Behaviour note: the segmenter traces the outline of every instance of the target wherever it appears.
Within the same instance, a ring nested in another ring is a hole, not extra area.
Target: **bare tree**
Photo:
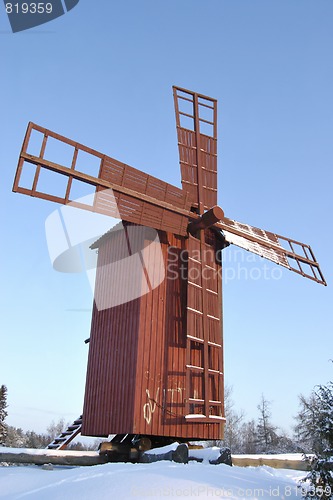
[[[253,454],[257,453],[257,426],[254,419],[244,423],[243,423],[241,427],[241,442],[242,440],[241,448],[241,452],[247,454]]]
[[[62,417],[56,424],[53,420],[47,428],[47,435],[50,443],[52,441],[68,427],[69,423],[66,424],[64,419]]]
[[[237,453],[241,452],[241,426],[244,416],[244,410],[236,411],[234,407],[234,402],[232,399],[232,393],[233,389],[232,386],[226,385],[225,390],[225,409],[226,423],[224,432],[224,436],[223,445],[229,447],[233,453]]]
[[[273,426],[271,422],[271,412],[270,410],[271,402],[266,399],[262,393],[261,401],[257,408],[259,411],[259,421],[257,425],[257,435],[258,451],[267,452],[271,448],[277,445],[278,441],[278,437],[276,433],[277,427]]]

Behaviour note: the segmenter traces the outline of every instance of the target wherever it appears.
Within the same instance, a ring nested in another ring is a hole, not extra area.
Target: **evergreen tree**
[[[312,394],[308,401],[312,403],[307,405],[307,413],[305,417],[297,416],[301,422],[301,428],[304,435],[313,433],[313,447],[314,457],[306,457],[310,467],[310,471],[303,481],[311,484],[305,498],[322,498],[329,499],[333,498],[333,478],[332,474],[333,440],[333,383],[329,382],[326,386],[321,386],[315,391]]]
[[[24,440],[24,447],[29,448],[34,448],[36,449],[41,448],[46,448],[50,442],[50,439],[48,435],[43,434],[39,434],[33,431],[28,431],[25,433]]]
[[[294,429],[295,431],[295,437],[299,445],[303,452],[322,452],[322,445],[320,437],[317,431],[318,420],[318,416],[320,412],[319,403],[315,392],[313,392],[308,398],[301,394],[299,397],[299,402],[300,408],[299,412],[295,418],[297,423]]]
[[[16,428],[13,426],[7,426],[7,435],[5,441],[5,446],[11,447],[18,448],[26,447],[25,440],[25,434],[22,428]]]
[[[326,386],[320,386],[316,393],[320,410],[318,417],[318,434],[320,434],[323,449],[323,453],[331,457],[333,456],[333,383],[329,382]]]
[[[5,420],[8,414],[6,410],[7,406],[7,387],[3,384],[0,388],[0,444],[4,444],[5,439],[7,434],[7,427],[5,423]]]

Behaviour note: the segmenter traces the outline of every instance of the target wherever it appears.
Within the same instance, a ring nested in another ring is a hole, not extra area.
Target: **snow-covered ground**
[[[64,499],[95,500],[100,498],[116,500],[135,499],[140,500],[166,498],[186,499],[191,498],[204,498],[215,499],[219,498],[240,499],[302,499],[302,491],[296,488],[300,478],[304,477],[305,473],[300,471],[270,468],[266,466],[256,467],[241,467],[192,462],[186,465],[165,461],[147,464],[112,463],[90,467],[53,467],[52,471],[35,466],[18,466],[0,467],[0,498],[9,499],[22,499],[46,500]]]

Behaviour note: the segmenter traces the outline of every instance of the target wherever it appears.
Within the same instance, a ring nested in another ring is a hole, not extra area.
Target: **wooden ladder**
[[[47,449],[57,450],[61,450],[66,448],[69,443],[81,432],[82,422],[82,415],[76,419],[72,424],[67,427],[67,429],[57,436],[47,447]]]

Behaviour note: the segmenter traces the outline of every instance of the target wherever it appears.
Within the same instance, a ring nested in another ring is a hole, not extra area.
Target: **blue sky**
[[[44,228],[45,220],[57,205],[11,192],[17,159],[29,119],[180,187],[177,145],[171,86],[175,84],[217,98],[219,103],[219,202],[228,217],[311,244],[329,285],[324,287],[285,270],[277,280],[274,266],[261,260],[234,248],[225,250],[225,270],[237,278],[225,280],[224,293],[225,372],[227,384],[232,385],[236,407],[245,409],[247,418],[256,417],[261,394],[271,401],[274,423],[288,429],[297,410],[297,395],[331,379],[332,375],[332,260],[333,61],[332,0],[167,0],[125,0],[118,2],[81,0],[73,10],[53,22],[25,32],[12,34],[4,10],[0,10],[1,75],[0,155],[1,175],[1,223],[3,238],[1,249],[1,349],[0,382],[9,386],[9,424],[43,431],[52,419],[76,417],[82,410],[87,353],[84,341],[89,335],[92,298],[85,275],[60,274],[53,270],[48,255]]]

